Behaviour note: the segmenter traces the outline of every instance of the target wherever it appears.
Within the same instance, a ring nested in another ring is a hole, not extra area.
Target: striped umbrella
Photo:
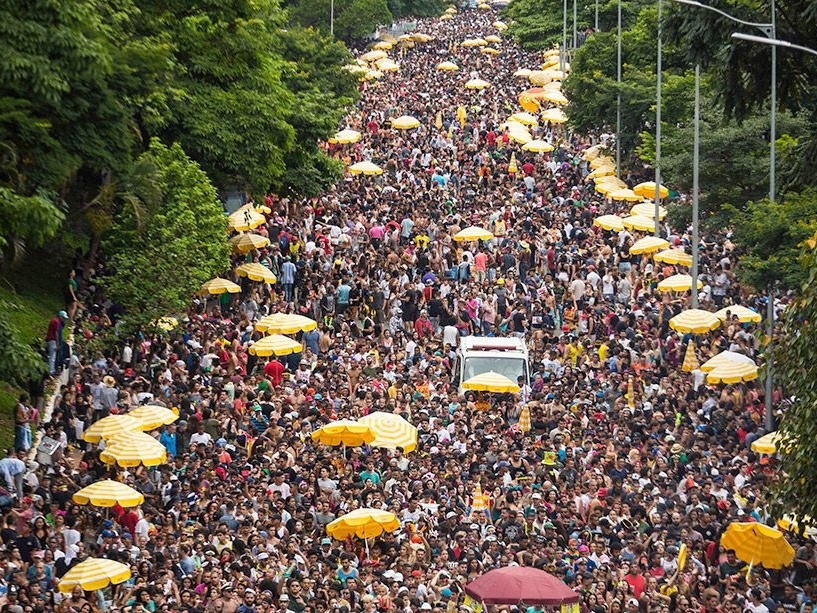
[[[400,523],[395,514],[384,510],[372,508],[360,508],[339,517],[326,526],[327,534],[337,540],[345,540],[353,536],[366,539],[376,537],[385,532],[394,532],[400,529]]]
[[[235,270],[236,274],[241,277],[246,277],[253,281],[274,284],[276,283],[276,278],[272,271],[259,262],[256,262],[239,265]]]
[[[220,278],[214,278],[204,283],[198,292],[203,295],[219,295],[225,293],[240,293],[241,289],[238,285],[226,279]]]
[[[254,208],[252,204],[247,204],[238,209],[228,217],[228,228],[235,231],[244,232],[254,229],[266,223],[266,217]]]
[[[736,362],[741,363],[746,363],[754,366],[755,362],[749,357],[743,354],[731,351],[723,351],[708,360],[701,365],[701,371],[708,372],[722,366]]]
[[[241,254],[245,254],[255,249],[260,249],[270,244],[269,239],[258,234],[246,233],[242,233],[230,239],[230,243],[234,250]]]
[[[276,334],[272,334],[261,339],[249,347],[249,354],[265,357],[273,355],[280,356],[301,352],[302,348],[301,344],[294,340],[282,335]]]
[[[724,321],[729,320],[735,315],[741,323],[759,323],[762,318],[759,313],[741,305],[731,305],[715,312],[715,316]]]
[[[688,309],[669,319],[669,324],[672,329],[682,333],[702,334],[713,330],[721,325],[721,321],[711,312],[700,309]]]
[[[474,493],[471,508],[471,513],[489,513],[489,499],[487,495],[482,492],[481,484],[477,483]]]
[[[72,497],[74,503],[82,505],[91,505],[99,507],[112,507],[118,504],[123,507],[134,507],[144,503],[144,496],[138,491],[123,483],[108,479],[94,483],[76,492]]]
[[[692,287],[692,279],[691,275],[685,274],[674,274],[659,282],[657,286],[658,291],[663,292],[682,292],[689,291]],[[703,282],[699,280],[697,282],[697,287],[699,290],[703,288]]]
[[[318,325],[316,321],[302,315],[294,314],[275,313],[264,317],[256,323],[255,328],[258,331],[270,334],[295,334],[302,331],[304,332],[316,329]]]
[[[142,431],[144,427],[138,419],[129,415],[111,415],[97,421],[86,430],[83,434],[83,438],[86,442],[97,443],[102,439],[107,439],[128,432]]]
[[[682,370],[685,372],[691,372],[699,368],[699,362],[696,355],[695,350],[694,343],[689,342],[686,349],[685,354],[684,360],[682,366]]]
[[[100,454],[100,459],[107,464],[115,464],[121,467],[152,466],[157,466],[166,462],[166,449],[159,441],[149,435],[142,433],[128,433],[116,437],[111,441],[109,446]]]
[[[407,453],[415,450],[417,446],[418,434],[417,428],[397,414],[377,411],[359,419],[358,423],[369,426],[374,435],[374,439],[370,442],[371,446],[393,449],[400,447]]]
[[[730,384],[750,381],[758,377],[758,367],[753,364],[735,361],[717,367],[707,373],[707,382],[713,384],[721,383],[724,384]]]
[[[691,266],[692,262],[692,256],[680,249],[674,248],[666,249],[655,254],[653,258],[655,261],[674,265]]]
[[[634,377],[630,376],[628,379],[627,394],[628,406],[631,410],[635,408],[635,392]]]
[[[60,579],[58,586],[59,591],[63,593],[70,593],[77,585],[86,591],[93,591],[106,588],[110,585],[122,583],[131,577],[130,566],[105,558],[87,558],[87,559],[73,567]]]
[[[142,405],[126,414],[137,419],[142,425],[142,429],[147,430],[154,430],[166,425],[174,423],[179,417],[177,413],[164,407],[155,405]]]
[[[491,371],[474,376],[461,384],[464,389],[475,391],[484,391],[496,393],[519,393],[519,387],[517,383],[501,374]]]
[[[525,405],[522,409],[519,417],[518,426],[518,431],[525,433],[531,431],[531,419],[529,406]]]

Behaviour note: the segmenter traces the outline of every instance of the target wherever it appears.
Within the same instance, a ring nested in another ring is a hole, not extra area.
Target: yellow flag
[[[435,120],[435,125],[439,131],[440,130],[444,127],[443,126],[441,111],[438,111]]]

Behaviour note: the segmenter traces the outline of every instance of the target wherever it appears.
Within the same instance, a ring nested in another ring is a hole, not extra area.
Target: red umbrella
[[[465,593],[484,604],[497,605],[517,605],[521,603],[528,605],[555,606],[563,604],[579,603],[580,596],[559,579],[544,571],[530,567],[513,566],[492,570],[465,586]]]

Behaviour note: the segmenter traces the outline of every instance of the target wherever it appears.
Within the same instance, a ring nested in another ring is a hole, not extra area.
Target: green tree
[[[46,365],[40,354],[31,347],[20,341],[20,331],[0,312],[0,346],[4,347],[0,355],[0,381],[15,383],[21,386],[26,386],[30,381],[39,379],[47,370]]]
[[[430,17],[440,15],[443,11],[445,7],[445,3],[441,0],[388,0],[388,8],[395,19],[406,17]]]
[[[817,517],[817,483],[813,477],[817,472],[817,421],[814,416],[817,405],[817,387],[814,383],[817,378],[817,240],[813,237],[800,245],[800,253],[797,261],[804,272],[804,278],[795,297],[783,313],[774,345],[774,365],[775,381],[794,402],[784,413],[778,428],[783,440],[779,447],[785,450],[778,478],[771,488],[771,512],[778,518],[784,513],[795,514],[800,517]]]
[[[332,6],[332,0],[294,0],[287,5],[291,23],[306,27],[311,27],[319,30],[326,34],[330,32],[330,16],[333,5],[334,9],[334,35],[341,40],[352,42],[359,40],[374,33],[379,26],[392,24],[393,18],[386,0],[335,0]]]
[[[817,190],[808,189],[800,193],[786,194],[773,203],[766,199],[749,203],[743,211],[731,206],[725,208],[734,226],[734,241],[740,251],[738,272],[742,281],[761,291],[772,284],[779,284],[781,288],[786,290],[799,288],[808,280],[811,270],[802,266],[800,260],[804,241],[812,236],[817,230]]]
[[[324,142],[337,131],[337,127],[349,108],[359,97],[358,82],[355,74],[337,68],[350,62],[351,57],[345,46],[313,29],[294,28],[281,33],[277,40],[277,49],[286,62],[282,75],[284,85],[295,95],[297,102],[289,111],[286,120],[295,129],[296,138],[293,146],[285,155],[286,173],[272,185],[280,193],[313,196],[324,190],[341,176],[343,167],[316,146],[320,142]]]
[[[125,319],[131,327],[145,326],[163,316],[183,310],[189,302],[191,296],[203,282],[225,270],[229,264],[229,248],[226,238],[226,221],[215,189],[202,169],[186,155],[179,144],[168,147],[154,139],[139,161],[154,166],[156,184],[161,193],[161,203],[139,225],[131,208],[124,208],[104,242],[110,273],[103,282],[110,298],[125,308]]]

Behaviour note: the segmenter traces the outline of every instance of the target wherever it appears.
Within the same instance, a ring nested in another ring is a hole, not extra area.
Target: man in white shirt
[[[197,445],[201,444],[208,445],[212,443],[212,438],[210,434],[205,432],[203,423],[199,423],[197,430],[190,438],[190,445]]]

